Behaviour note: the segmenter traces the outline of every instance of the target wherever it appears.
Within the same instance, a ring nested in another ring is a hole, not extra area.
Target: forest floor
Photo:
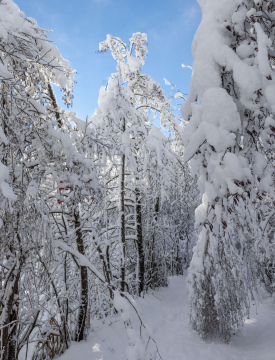
[[[185,276],[169,278],[169,287],[159,289],[148,294],[142,299],[137,299],[137,307],[144,321],[151,327],[161,355],[163,360],[275,360],[275,303],[270,298],[265,300],[257,306],[252,307],[250,319],[246,320],[243,328],[237,331],[228,345],[218,341],[204,342],[195,332],[190,329],[189,322],[188,300],[186,291]],[[127,342],[125,330],[119,318],[111,320],[103,324],[98,321],[92,324],[92,330],[87,340],[80,343],[74,343],[58,360],[126,360],[126,352]]]

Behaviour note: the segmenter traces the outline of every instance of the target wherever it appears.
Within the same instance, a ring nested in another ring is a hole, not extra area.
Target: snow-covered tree
[[[48,271],[52,256],[52,234],[47,199],[49,190],[54,184],[49,175],[54,167],[61,162],[66,151],[66,136],[69,136],[66,127],[71,125],[64,111],[57,107],[51,84],[54,83],[62,89],[65,103],[70,104],[72,99],[73,71],[67,61],[63,59],[56,47],[49,40],[45,31],[40,28],[33,19],[27,18],[11,0],[0,1],[1,26],[0,43],[0,69],[1,103],[0,125],[1,143],[0,147],[1,216],[2,239],[1,244],[1,345],[2,359],[12,359],[17,358],[19,351],[27,342],[35,327],[41,328],[46,312],[48,299],[42,296],[48,285],[56,287]],[[69,345],[66,340],[66,328],[60,332],[61,342],[60,352]],[[60,302],[53,290],[53,303],[57,300],[56,306],[59,306],[59,315],[63,316]],[[46,311],[41,311],[41,305]]]
[[[157,282],[153,285],[152,279],[148,272],[154,272],[154,277],[167,278],[167,274],[160,271],[152,270],[151,263],[154,259],[153,252],[159,252],[157,262],[161,263],[161,247],[155,246],[155,237],[154,230],[158,216],[155,208],[160,208],[165,201],[170,202],[167,198],[167,192],[175,175],[173,167],[177,162],[171,147],[171,141],[158,129],[153,124],[153,118],[159,116],[162,126],[167,126],[182,134],[182,129],[178,123],[178,119],[171,110],[171,101],[167,99],[159,83],[155,82],[151,77],[141,72],[141,67],[145,60],[147,39],[146,34],[136,33],[130,40],[129,50],[125,43],[119,38],[108,35],[106,40],[100,44],[100,51],[103,52],[109,49],[117,62],[117,72],[111,75],[107,87],[100,89],[99,106],[91,120],[91,125],[95,130],[99,139],[113,150],[109,153],[105,174],[106,194],[109,199],[106,211],[105,232],[104,236],[108,238],[117,249],[121,248],[121,263],[122,271],[120,276],[122,285],[127,277],[127,289],[140,294],[150,286],[157,286]],[[121,245],[117,247],[115,238],[119,239]],[[120,213],[119,227],[117,217],[118,209]],[[123,262],[127,263],[124,270]]]
[[[274,97],[275,93],[274,54],[274,1],[239,0],[199,0],[202,10],[202,21],[194,39],[193,48],[194,63],[189,96],[182,108],[183,117],[190,121],[184,132],[185,146],[185,161],[190,161],[192,173],[198,176],[199,189],[203,195],[203,201],[196,211],[196,220],[203,226],[190,266],[188,278],[192,326],[204,337],[220,336],[228,342],[232,329],[241,326],[244,318],[249,312],[249,290],[255,287],[255,242],[261,242],[255,204],[262,206],[266,196],[274,202],[274,160],[271,149],[274,149]]]

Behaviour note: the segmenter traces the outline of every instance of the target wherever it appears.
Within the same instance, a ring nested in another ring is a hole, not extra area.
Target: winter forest
[[[98,106],[91,117],[79,119],[73,110],[73,90],[75,71],[50,39],[50,35],[11,0],[0,0],[0,299],[0,360],[90,359],[95,360],[275,360],[275,198],[274,194],[275,166],[275,6],[274,0],[198,0],[203,15],[192,44],[193,61],[191,82],[187,97],[180,91],[181,84],[176,84],[177,92],[170,96],[168,79],[165,88],[142,70],[149,50],[146,33],[137,32],[124,39],[109,34],[99,45],[98,56],[105,55],[113,58],[113,70],[106,85],[98,89]],[[62,91],[63,105],[56,99],[57,88]],[[181,101],[181,109],[175,107],[175,99]]]

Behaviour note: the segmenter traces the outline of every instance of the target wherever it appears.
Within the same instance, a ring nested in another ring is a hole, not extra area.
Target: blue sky
[[[58,47],[64,58],[69,60],[73,68],[77,71],[76,84],[74,90],[74,104],[73,109],[83,120],[87,115],[91,116],[97,106],[98,93],[101,86],[105,85],[111,73],[115,72],[116,64],[109,51],[106,55],[97,53],[99,42],[105,40],[107,33],[119,37],[126,43],[134,32],[145,32],[148,36],[148,54],[143,72],[148,74],[162,85],[169,94],[169,87],[165,86],[163,78],[167,79],[178,86],[182,92],[187,93],[189,86],[191,70],[187,68],[182,68],[180,64],[192,65],[191,46],[194,34],[200,22],[201,12],[196,0],[135,0],[49,0],[45,1],[37,0],[15,0],[20,9],[28,16],[34,18],[41,27],[53,31],[49,36]]]

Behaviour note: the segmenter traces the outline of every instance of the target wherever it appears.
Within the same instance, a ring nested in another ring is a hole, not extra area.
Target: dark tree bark
[[[149,266],[150,266],[149,275],[149,283],[154,287],[157,281],[157,265],[155,259],[155,225],[157,222],[158,217],[159,213],[159,197],[157,197],[155,205],[154,213],[154,217],[153,224],[154,224],[153,229],[151,248],[151,259]]]
[[[86,266],[80,266],[81,288],[81,302],[79,310],[77,326],[75,336],[75,341],[80,341],[84,340],[85,327],[86,323],[88,307],[88,271]],[[85,250],[84,243],[80,226],[79,215],[75,211],[74,215],[75,219],[75,225],[77,241],[78,251],[83,255],[85,255]]]
[[[18,288],[20,276],[21,267],[18,259],[15,259],[15,262],[10,274],[10,280],[7,281],[5,288],[5,292],[2,305],[1,323],[2,327],[1,348],[2,355],[1,360],[14,360],[16,357],[16,338],[15,338],[17,323],[16,324],[17,316],[17,302],[15,299],[18,294]]]
[[[138,278],[139,282],[138,287],[138,292],[139,296],[141,295],[144,290],[144,275],[145,273],[144,256],[143,238],[142,233],[142,222],[141,201],[141,195],[140,190],[136,188],[136,211],[137,231],[137,238],[138,256],[138,260],[139,264],[138,269]]]
[[[126,238],[125,229],[125,155],[123,155],[122,158],[122,167],[121,172],[122,170],[121,179],[121,187],[120,191],[121,201],[121,235],[122,251],[121,272],[121,283],[120,288],[123,293],[125,289],[125,259],[126,251],[125,246],[126,248],[125,240],[126,242],[125,236]]]
[[[125,290],[125,279],[126,271],[125,266],[126,246],[126,242],[125,221],[125,163],[126,159],[124,153],[122,156],[121,172],[120,193],[120,197],[121,203],[120,212],[121,216],[120,220],[121,224],[120,224],[122,251],[121,269],[120,282],[120,289],[123,293]],[[123,133],[124,133],[126,128],[125,123],[125,119],[123,119],[122,132]]]

